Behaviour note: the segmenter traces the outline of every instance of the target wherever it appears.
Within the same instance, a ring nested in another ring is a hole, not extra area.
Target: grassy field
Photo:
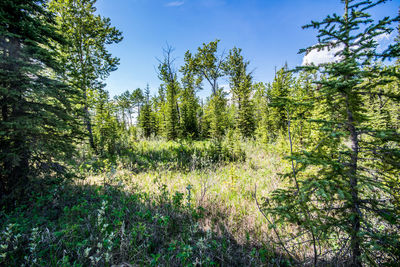
[[[30,200],[12,212],[1,212],[0,263],[8,265],[65,266],[131,266],[146,266],[150,265],[183,266],[197,265],[214,266],[231,266],[290,265],[291,260],[282,256],[267,222],[258,209],[254,196],[256,185],[258,200],[283,183],[277,174],[287,170],[288,166],[273,148],[266,148],[255,142],[216,143],[208,141],[179,142],[155,141],[141,141],[133,145],[129,151],[113,163],[109,160],[86,160],[80,167],[83,178],[65,182],[61,185],[51,182],[36,184],[41,190],[34,190]]]

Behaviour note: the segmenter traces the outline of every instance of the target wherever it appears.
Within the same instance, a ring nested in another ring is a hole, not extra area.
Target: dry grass
[[[257,186],[257,194],[258,198],[265,196],[285,183],[278,174],[287,171],[289,165],[285,166],[279,153],[270,148],[269,152],[259,144],[253,142],[241,143],[242,150],[246,151],[246,160],[236,162],[217,162],[208,168],[183,170],[168,168],[138,172],[119,166],[112,175],[110,173],[106,174],[88,176],[84,183],[101,185],[105,182],[116,185],[122,185],[123,190],[130,191],[134,188],[138,188],[144,192],[160,194],[161,185],[165,185],[167,190],[171,195],[175,192],[185,192],[185,198],[188,198],[188,188],[190,184],[191,205],[204,208],[205,216],[200,223],[200,227],[205,231],[212,230],[221,234],[229,234],[238,244],[250,244],[259,245],[268,244],[273,246],[275,237],[257,206],[254,198],[255,186]],[[145,146],[150,150],[160,148],[159,141],[149,142]],[[194,165],[198,164],[190,162]]]

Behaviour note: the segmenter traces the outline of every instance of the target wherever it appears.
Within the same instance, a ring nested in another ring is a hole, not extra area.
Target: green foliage
[[[201,76],[196,78],[195,71],[195,62],[190,52],[188,50],[185,54],[185,65],[181,67],[181,72],[183,76],[182,79],[181,104],[180,110],[181,114],[181,127],[183,137],[198,137],[199,133],[199,129],[197,119],[197,111],[199,107],[198,100],[196,96],[196,91],[200,89],[202,80]]]
[[[204,118],[203,127],[204,131],[203,135],[215,138],[221,138],[225,132],[227,120],[226,115],[226,104],[227,106],[226,94],[218,84],[218,79],[224,76],[224,66],[225,58],[223,54],[219,55],[217,53],[219,40],[215,40],[198,48],[197,52],[193,58],[193,65],[194,73],[209,83],[212,93],[208,100],[208,102],[204,111]]]
[[[308,65],[289,72],[287,65],[277,71],[272,84],[255,83],[241,49],[235,47],[226,55],[218,52],[219,40],[204,44],[193,53],[186,51],[183,65],[176,72],[171,48],[167,47],[157,70],[162,83],[157,94],[150,98],[150,88],[127,91],[110,99],[102,81],[118,66],[119,60],[108,53],[108,45],[122,41],[121,34],[108,19],[96,14],[95,0],[55,0],[47,1],[3,0],[0,5],[0,127],[0,195],[5,200],[0,211],[0,265],[75,266],[110,266],[128,263],[143,266],[241,265],[246,266],[275,265],[395,265],[399,262],[400,187],[400,115],[399,59],[395,64],[385,63],[384,59],[399,58],[399,38],[382,53],[376,53],[378,35],[391,33],[390,24],[400,19],[385,18],[375,23],[366,11],[384,1],[345,0],[345,16],[333,15],[307,26],[319,30],[318,43],[302,52],[335,48],[337,61],[318,65]],[[78,175],[86,179],[60,182],[64,177],[71,176],[72,160],[80,168]],[[259,206],[254,189],[255,183],[268,198]],[[212,90],[204,102],[195,95],[203,88]],[[219,84],[222,78],[229,82],[232,100]],[[273,252],[277,243],[288,258]],[[91,149],[84,143],[81,131],[86,131]],[[270,222],[267,228],[263,223],[264,218]]]
[[[265,247],[249,247],[238,244],[227,235],[221,235],[212,230],[205,230],[201,228],[202,209],[195,207],[188,207],[184,200],[188,193],[178,191],[170,192],[166,189],[166,185],[156,180],[152,183],[157,191],[150,194],[131,182],[126,183],[126,176],[111,176],[107,182],[113,184],[104,186],[83,184],[79,181],[43,187],[40,193],[30,192],[30,207],[22,207],[0,218],[0,265],[20,266],[24,265],[55,266],[107,266],[125,262],[135,265],[155,266],[162,265],[233,265],[239,263],[243,265],[258,265],[270,261],[280,261],[279,257]],[[132,192],[127,192],[122,189],[132,184]]]
[[[375,111],[380,97],[376,98],[376,89],[383,96],[394,101],[397,97],[392,88],[384,91],[393,80],[394,73],[391,67],[383,68],[380,62],[373,61],[381,55],[375,52],[377,44],[374,38],[382,34],[391,32],[390,25],[394,20],[386,18],[375,23],[365,11],[384,1],[345,1],[345,14],[341,17],[335,14],[326,18],[321,22],[313,22],[308,26],[319,30],[319,43],[305,50],[338,48],[337,61],[316,66],[312,65],[303,67],[306,70],[317,70],[320,74],[320,79],[313,81],[318,85],[314,94],[307,94],[301,104],[312,98],[314,104],[312,126],[315,130],[315,139],[311,146],[298,153],[292,152],[288,159],[292,162],[292,170],[284,177],[291,178],[291,186],[273,191],[266,205],[266,209],[275,220],[275,224],[296,225],[299,231],[289,239],[297,245],[307,243],[314,249],[313,265],[317,265],[319,256],[326,252],[316,249],[322,245],[326,246],[329,257],[337,264],[342,261],[353,266],[370,265],[395,264],[399,259],[399,243],[400,238],[397,226],[400,222],[399,212],[393,201],[393,191],[388,184],[393,184],[393,178],[399,174],[399,134],[386,123],[390,121],[384,108],[379,109],[379,116]],[[298,116],[303,113],[300,108],[286,113]],[[290,132],[290,115],[282,121],[286,121]],[[284,113],[280,112],[276,114],[284,119]],[[390,50],[385,56],[390,58]],[[293,141],[289,135],[291,147]],[[297,104],[291,100],[291,105]]]
[[[95,0],[51,0],[48,5],[50,11],[56,14],[56,20],[58,25],[57,32],[67,40],[62,46],[59,46],[59,57],[58,59],[64,68],[64,73],[63,77],[64,81],[74,88],[80,91],[83,97],[80,99],[83,112],[83,118],[89,138],[92,149],[96,150],[93,138],[90,111],[93,93],[103,88],[102,80],[108,77],[109,73],[116,70],[119,60],[108,52],[107,45],[120,42],[122,38],[121,32],[111,25],[110,19],[96,15]]]
[[[223,69],[224,61],[224,54],[218,55],[217,53],[219,40],[215,40],[207,44],[203,42],[203,46],[198,48],[197,52],[194,56],[193,61],[194,59],[194,69],[195,73],[199,75],[207,81],[211,87],[212,91],[212,95],[216,95],[219,88],[218,83],[218,79],[224,75]]]
[[[179,135],[179,129],[180,127],[179,122],[179,118],[178,95],[180,90],[176,72],[173,68],[172,49],[173,48],[169,47],[164,50],[164,60],[160,63],[159,68],[159,77],[163,82],[166,89],[165,118],[165,127],[164,125],[165,136],[170,140],[175,140]]]
[[[236,130],[229,129],[226,135],[224,140],[223,145],[227,147],[227,149],[233,160],[243,160],[246,158],[246,154],[244,150],[243,150],[241,146],[242,142],[241,143],[240,133]]]
[[[60,56],[55,49],[55,45],[64,43],[63,37],[56,33],[53,15],[45,10],[42,1],[19,1],[1,1],[0,6],[0,103],[1,107],[0,126],[0,192],[1,199],[16,193],[19,189],[23,191],[28,179],[34,176],[40,177],[44,173],[57,172],[61,173],[65,171],[63,164],[71,157],[74,150],[74,145],[80,133],[77,122],[74,117],[74,108],[80,95],[78,91],[65,85],[61,79],[63,74],[62,67],[56,59]]]
[[[268,93],[269,105],[267,127],[269,133],[273,139],[277,137],[277,135],[284,135],[287,133],[288,111],[290,99],[289,100],[294,84],[295,80],[292,73],[288,72],[287,66],[286,64],[283,68],[279,69],[274,78],[274,80],[270,86]]]
[[[265,144],[269,142],[269,104],[268,106],[269,101],[266,84],[261,82],[259,83],[253,84],[254,98],[253,96],[254,110],[254,115],[256,127],[255,134],[260,141]]]
[[[152,102],[153,106],[152,108],[154,112],[153,114],[154,116],[154,131],[156,136],[163,136],[163,134],[165,130],[165,108],[166,108],[164,87],[161,85],[159,88],[158,95],[153,97]]]
[[[227,123],[227,114],[226,107],[227,105],[226,92],[223,91],[223,89],[218,89],[214,95],[209,98],[204,111],[204,119],[208,129],[207,136],[213,138],[219,139],[224,135]]]
[[[240,139],[237,134],[233,134],[226,138],[223,142],[217,141],[187,141],[178,143],[173,141],[142,141],[132,144],[130,152],[120,158],[123,167],[132,171],[138,173],[148,170],[178,170],[188,172],[197,169],[203,169],[215,165],[242,160],[246,158],[245,153],[241,147],[240,143]]]
[[[117,144],[120,139],[121,132],[125,124],[119,125],[115,115],[115,107],[112,102],[109,101],[108,93],[100,92],[96,98],[95,110],[95,114],[93,117],[93,124],[94,122],[93,130],[94,142],[96,146],[97,150],[99,154],[104,156],[106,154],[113,156],[115,155],[117,148]]]
[[[154,127],[155,119],[153,115],[152,106],[150,100],[150,90],[148,84],[145,91],[145,102],[141,110],[140,115],[138,120],[139,124],[143,131],[143,134],[145,138],[149,138],[155,131]]]
[[[244,60],[243,56],[241,54],[242,49],[234,47],[233,49],[229,51],[229,54],[224,64],[224,69],[229,77],[231,92],[233,101],[237,104],[237,111],[236,126],[244,137],[249,137],[253,135],[255,127],[253,108],[252,100],[250,99],[253,87],[252,86],[252,78],[251,73],[247,73],[247,69],[249,62]]]

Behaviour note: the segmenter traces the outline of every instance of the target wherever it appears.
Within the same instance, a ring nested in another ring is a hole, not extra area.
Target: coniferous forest
[[[398,266],[400,259],[400,16],[373,19],[370,12],[387,2],[383,0],[340,0],[342,14],[333,13],[302,27],[314,31],[319,43],[307,48],[298,47],[303,55],[325,49],[335,51],[336,60],[319,64],[310,63],[295,67],[282,66],[277,68],[272,81],[257,82],[242,49],[238,47],[222,47],[219,39],[205,42],[181,55],[176,55],[172,45],[162,46],[154,74],[161,81],[158,89],[148,85],[113,96],[107,91],[105,81],[119,66],[121,60],[109,51],[123,41],[124,35],[108,18],[97,12],[95,0],[1,0],[0,8],[0,266]],[[397,36],[384,50],[377,49],[379,37],[388,34]],[[182,57],[182,64],[177,65],[176,56]],[[209,92],[206,97],[200,97],[198,92]]]

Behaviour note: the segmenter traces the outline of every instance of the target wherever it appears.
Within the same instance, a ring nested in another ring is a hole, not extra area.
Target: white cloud
[[[384,33],[384,34],[379,35],[374,38],[374,39],[378,44],[377,48],[377,52],[383,52],[390,44],[394,42],[395,34],[391,33],[393,34]]]
[[[334,62],[339,60],[339,57],[335,56],[335,54],[343,48],[343,45],[340,45],[336,47],[328,50],[327,48],[324,49],[319,51],[315,49],[311,51],[303,57],[302,66],[313,63],[316,65],[326,63]],[[374,40],[378,43],[377,50],[378,52],[382,52],[389,44],[393,42],[394,36],[393,34],[389,34],[385,33],[374,37]]]
[[[186,2],[182,1],[172,1],[174,2],[169,2],[164,6],[171,7],[177,7],[181,6]]]
[[[374,36],[374,40],[379,43],[389,41],[391,38],[391,34],[385,33],[379,35],[375,37]]]
[[[308,65],[314,63],[315,65],[337,61],[339,60],[339,57],[335,56],[336,53],[342,48],[341,46],[337,46],[337,47],[329,49],[325,48],[319,51],[316,49],[312,50],[303,57],[303,60],[302,65]]]

